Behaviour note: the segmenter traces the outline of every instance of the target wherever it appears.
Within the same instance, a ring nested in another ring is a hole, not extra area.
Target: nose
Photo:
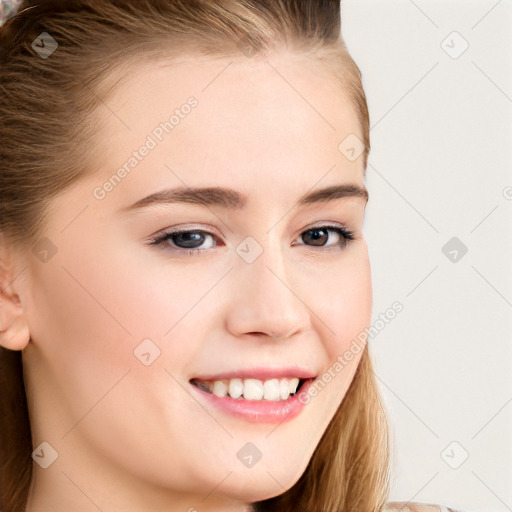
[[[277,340],[283,340],[306,329],[309,321],[309,310],[298,288],[299,269],[294,271],[285,265],[283,256],[279,248],[271,249],[267,247],[259,257],[252,263],[248,263],[240,259],[231,273],[231,278],[235,284],[232,288],[227,318],[227,328],[236,338],[245,335],[264,335]],[[288,276],[293,275],[293,279]]]

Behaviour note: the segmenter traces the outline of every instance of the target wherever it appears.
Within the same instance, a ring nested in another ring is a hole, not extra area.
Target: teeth
[[[243,386],[243,395],[245,399],[252,400],[261,400],[263,397],[263,385],[262,381],[254,379],[245,379]]]
[[[299,379],[297,378],[294,378],[290,379],[290,393],[292,394],[296,392],[299,383]]]
[[[279,382],[279,391],[281,400],[287,400],[290,394],[290,387],[289,383],[287,379],[281,379]]]
[[[236,379],[231,379],[229,382],[228,391],[229,395],[233,398],[239,398],[242,396],[244,388],[243,381],[238,378],[234,378]]]
[[[287,400],[289,396],[296,393],[300,379],[295,377],[293,378],[273,378],[265,381],[249,378],[248,379],[234,378],[229,380],[203,381],[196,380],[196,384],[201,388],[214,394],[219,397],[224,397],[229,396],[232,398],[238,399],[242,397],[247,400],[267,400],[274,401]]]
[[[213,389],[212,392],[217,396],[221,397],[225,397],[228,393],[228,387],[225,381],[215,381],[213,385]]]
[[[280,397],[280,393],[279,382],[277,378],[276,379],[272,379],[264,382],[263,387],[263,395],[265,400],[278,400]]]

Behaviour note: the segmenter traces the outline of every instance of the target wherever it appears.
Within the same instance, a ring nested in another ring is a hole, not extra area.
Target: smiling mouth
[[[272,378],[265,381],[251,378],[237,378],[218,380],[203,380],[195,378],[190,380],[191,384],[208,393],[221,398],[227,397],[240,400],[269,401],[279,402],[287,400],[297,394],[305,382],[312,380],[314,378],[304,379],[295,378]]]

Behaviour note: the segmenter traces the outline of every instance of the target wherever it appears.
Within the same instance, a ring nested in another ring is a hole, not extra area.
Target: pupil
[[[320,246],[325,244],[326,240],[323,240],[323,243],[317,243],[321,238],[326,236],[327,231],[325,229],[321,228],[317,228],[305,232],[310,234],[313,233],[323,233],[320,235],[313,235],[309,238],[312,238],[313,242],[315,242],[314,245],[320,245]],[[305,236],[308,237],[307,233]],[[305,242],[304,238],[304,234],[303,239]]]
[[[197,232],[184,232],[186,233],[181,233],[177,235],[176,236],[176,240],[178,243],[182,243],[186,245],[185,246],[189,247],[194,247],[194,243],[201,242],[202,236],[203,235]]]

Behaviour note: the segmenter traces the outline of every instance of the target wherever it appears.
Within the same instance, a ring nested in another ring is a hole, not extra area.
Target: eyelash
[[[343,239],[333,247],[324,248],[326,246],[308,246],[310,247],[317,248],[321,252],[325,252],[334,249],[342,250],[352,241],[356,238],[353,231],[344,226],[326,224],[309,228],[302,232],[299,237],[305,233],[318,230],[333,231],[339,234]],[[197,233],[209,235],[217,239],[218,239],[217,235],[208,231],[199,229],[184,229],[180,230],[169,230],[159,234],[152,238],[149,245],[161,246],[173,237],[179,235],[187,233]],[[178,247],[171,250],[182,253],[187,256],[195,256],[208,251],[212,249],[186,249]]]

